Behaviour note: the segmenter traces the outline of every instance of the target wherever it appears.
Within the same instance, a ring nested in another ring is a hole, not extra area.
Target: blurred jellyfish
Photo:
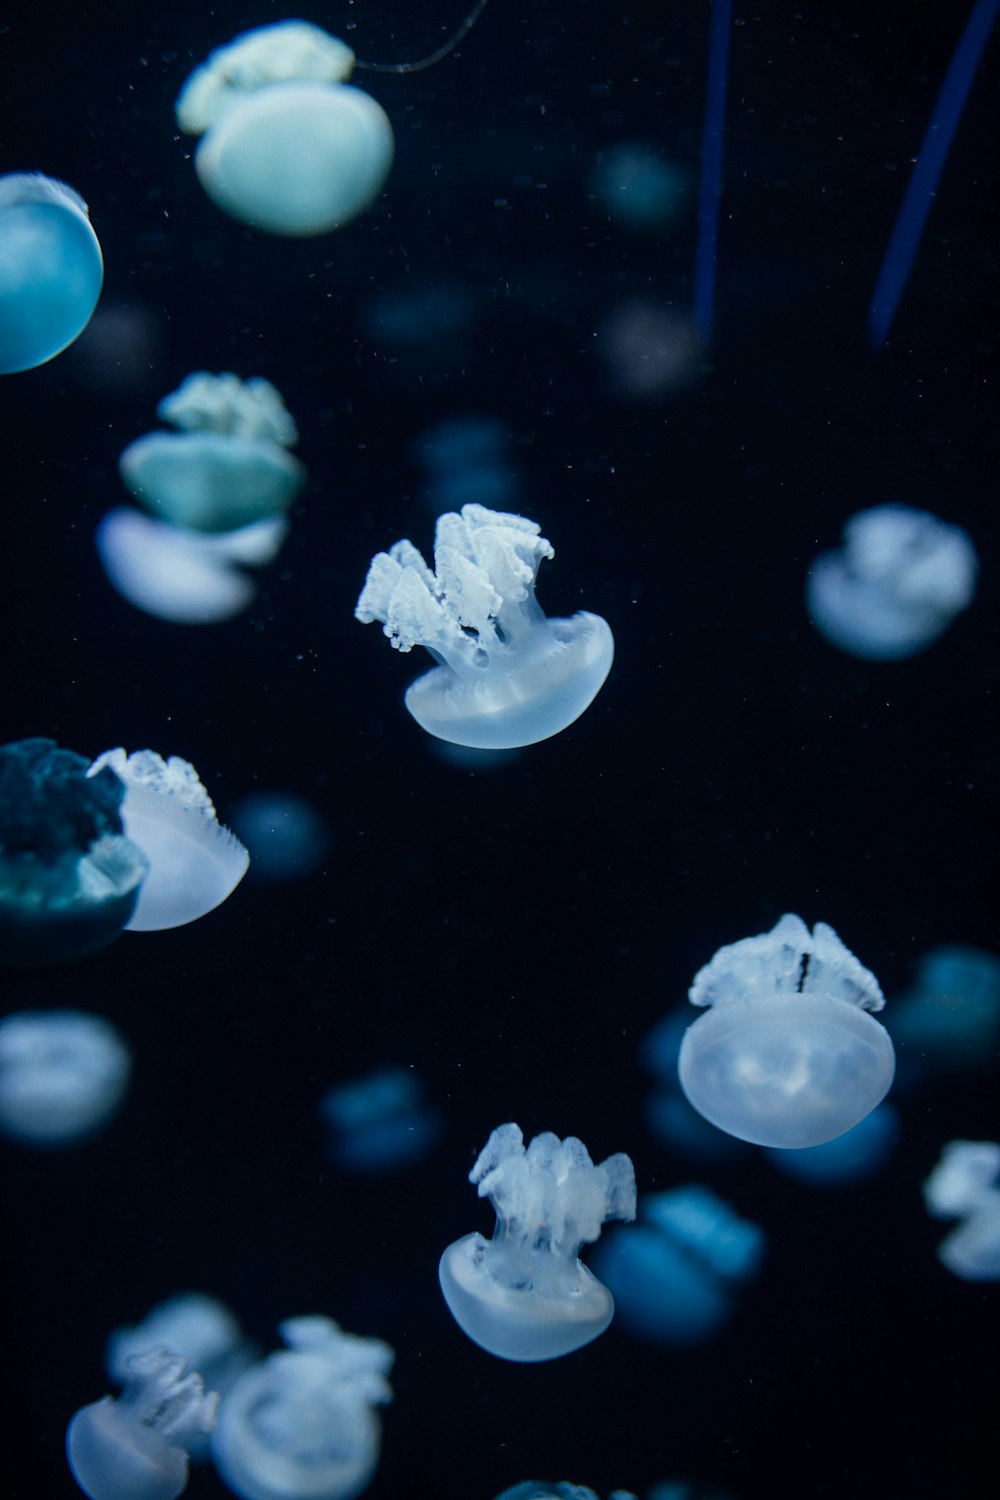
[[[191,1443],[210,1431],[216,1416],[217,1394],[205,1394],[201,1376],[187,1371],[187,1361],[163,1346],[130,1358],[125,1389],[117,1400],[107,1397],[78,1411],[69,1423],[66,1439],[67,1457],[76,1482],[91,1500],[174,1500],[186,1489],[189,1473],[188,1450]]]
[[[0,746],[0,960],[18,964],[41,964],[62,961],[90,953],[110,943],[132,917],[148,864],[143,852],[124,835],[120,806],[125,795],[124,784],[111,768],[90,777],[86,759],[43,737]]]
[[[305,467],[286,450],[299,440],[296,426],[275,386],[259,376],[242,381],[235,374],[194,372],[156,407],[160,418],[181,430],[173,433],[151,431],[128,446],[120,455],[119,468],[126,487],[157,518],[183,530],[212,534],[229,533],[284,513],[297,497],[306,479]]]
[[[279,516],[218,536],[185,531],[120,506],[107,514],[98,525],[95,542],[107,577],[121,597],[144,612],[171,623],[198,625],[218,623],[236,616],[252,602],[257,592],[255,583],[241,569],[265,565],[275,558],[288,533],[287,518]]]
[[[149,860],[149,873],[127,926],[130,931],[155,931],[177,927],[199,919],[226,900],[246,873],[249,861],[247,849],[218,821],[213,803],[193,766],[175,755],[165,760],[150,749],[129,754],[121,747],[101,754],[87,773],[94,776],[109,766],[126,786],[121,814],[126,833]]]
[[[826,1143],[797,1150],[768,1149],[766,1153],[773,1164],[785,1175],[804,1184],[820,1187],[830,1187],[853,1184],[875,1175],[886,1165],[898,1141],[900,1128],[899,1112],[889,1103],[883,1100],[872,1112],[846,1133]]]
[[[377,1468],[381,1443],[380,1424],[374,1408],[393,1399],[388,1375],[394,1360],[393,1350],[381,1340],[345,1334],[330,1318],[317,1315],[287,1319],[278,1330],[289,1349],[275,1353],[243,1374],[223,1398],[212,1440],[212,1453],[219,1474],[230,1489],[244,1500],[348,1500],[364,1491]]]
[[[208,196],[229,215],[273,234],[313,236],[336,229],[362,213],[380,193],[392,163],[395,146],[391,126],[382,108],[364,91],[344,84],[356,61],[349,46],[305,21],[287,21],[250,30],[216,51],[190,75],[176,102],[177,123],[185,133],[202,136],[195,155],[196,172]]]
[[[985,1064],[1000,1045],[1000,956],[971,946],[949,945],[931,950],[918,960],[916,979],[910,989],[894,999],[892,1035],[907,1061],[926,1055],[937,1066],[967,1068]]]
[[[604,362],[612,392],[627,400],[656,401],[667,398],[689,387],[699,370],[703,354],[703,344],[688,313],[644,300],[631,300],[617,306],[602,319],[596,334],[598,351]]]
[[[426,468],[428,476],[422,490],[422,497],[436,515],[470,502],[490,508],[508,501],[523,484],[517,463],[511,452],[511,438],[506,426],[499,419],[486,416],[470,416],[445,420],[425,430],[411,444],[412,457]]]
[[[333,1086],[323,1095],[319,1106],[320,1116],[329,1129],[328,1154],[336,1165],[346,1170],[369,1174],[400,1169],[421,1158],[436,1144],[442,1129],[441,1113],[425,1101],[423,1081],[411,1070],[387,1066],[353,1082]]]
[[[681,1090],[678,1078],[678,1060],[682,1041],[689,1024],[689,1013],[686,1007],[670,1013],[653,1026],[640,1045],[639,1060],[656,1079],[658,1086],[646,1099],[643,1112],[648,1129],[666,1147],[702,1161],[720,1161],[751,1150],[749,1144],[717,1129],[692,1107]]]
[[[9,1138],[36,1146],[59,1147],[79,1144],[101,1131],[117,1113],[132,1074],[130,1052],[113,1024],[101,1018],[74,1010],[12,1013],[0,1020],[0,1131]]]
[[[514,748],[544,740],[570,725],[591,704],[611,668],[615,643],[606,620],[585,611],[566,619],[546,619],[534,595],[539,564],[555,552],[534,521],[468,504],[460,512],[438,516],[433,573],[412,543],[405,539],[374,558],[354,614],[363,624],[379,620],[394,649],[406,652],[422,643],[441,664],[411,684],[404,699],[408,710],[426,732],[457,744],[486,749]]]
[[[235,833],[248,848],[252,862],[249,873],[256,882],[283,882],[307,877],[320,867],[332,847],[332,837],[326,821],[306,799],[293,792],[281,790],[252,792],[237,801],[230,810],[230,823]]]
[[[37,367],[57,355],[77,338],[92,317],[104,282],[102,254],[83,199],[68,185],[40,174],[17,174],[0,176],[0,373],[13,373]]]
[[[595,1252],[595,1266],[615,1298],[616,1317],[633,1335],[653,1343],[669,1345],[696,1345],[712,1337],[735,1311],[737,1288],[756,1277],[766,1244],[761,1229],[738,1216],[733,1209],[705,1186],[683,1186],[639,1200],[639,1223],[608,1235]]]
[[[743,1140],[786,1149],[819,1145],[849,1131],[881,1101],[892,1083],[895,1061],[889,1033],[867,1012],[880,1010],[885,1003],[877,980],[847,949],[830,926],[817,922],[812,934],[799,916],[784,915],[771,932],[725,946],[697,973],[688,995],[691,1003],[708,1009],[686,1032],[680,1049],[678,1070],[681,1087],[691,1104],[711,1123]]]
[[[614,219],[628,230],[661,230],[677,220],[686,208],[691,196],[692,178],[688,170],[665,159],[656,148],[642,142],[622,142],[603,150],[597,154],[589,179],[589,187]]]
[[[972,541],[962,529],[945,523],[929,513],[901,505],[888,504],[854,514],[845,525],[843,551],[820,554],[809,571],[806,587],[806,607],[815,627],[829,643],[850,654],[872,661],[894,661],[916,655],[938,638],[974,597],[978,560]]]
[[[599,1500],[599,1496],[589,1487],[568,1482],[526,1481],[505,1489],[495,1500]],[[634,1493],[616,1489],[608,1495],[608,1500],[638,1500]]]
[[[482,1197],[489,1197],[498,1220],[491,1242],[474,1232],[448,1246],[439,1263],[439,1279],[448,1308],[467,1336],[493,1355],[520,1363],[554,1359],[586,1345],[606,1330],[615,1311],[611,1294],[577,1257],[583,1244],[596,1241],[607,1218],[633,1219],[636,1211],[635,1175],[629,1156],[619,1152],[595,1166],[581,1140],[545,1132],[524,1146],[522,1132],[514,1123],[495,1128],[468,1177]]]
[[[654,1484],[646,1496],[646,1500],[735,1500],[731,1492],[722,1490],[711,1483],[681,1479],[661,1481]]]
[[[956,1276],[969,1281],[1000,1281],[1000,1143],[956,1140],[946,1145],[939,1161],[924,1185],[925,1202],[929,1213],[939,1218],[958,1218],[962,1221],[938,1247],[939,1260]]]

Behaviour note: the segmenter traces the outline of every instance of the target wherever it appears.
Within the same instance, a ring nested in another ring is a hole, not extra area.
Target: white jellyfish
[[[67,1457],[76,1482],[91,1500],[175,1500],[186,1489],[189,1471],[188,1449],[191,1443],[214,1426],[218,1398],[215,1393],[205,1394],[201,1376],[188,1371],[187,1361],[163,1346],[133,1356],[129,1362],[127,1384],[117,1401],[108,1396],[79,1410],[69,1422],[66,1439]]]
[[[979,562],[972,541],[962,529],[945,523],[929,513],[898,504],[887,504],[855,514],[845,525],[843,550],[819,555],[809,571],[806,588],[807,609],[816,628],[833,645],[862,659],[891,662],[920,653],[943,633],[955,616],[972,602]]]
[[[284,235],[310,236],[336,229],[362,213],[380,193],[394,158],[394,140],[390,122],[381,107],[366,92],[346,84],[356,60],[350,47],[316,26],[302,21],[287,21],[250,30],[216,51],[190,75],[176,102],[177,123],[185,133],[202,136],[195,155],[195,169],[206,192],[223,211],[257,228]]]
[[[636,1211],[636,1184],[631,1158],[620,1152],[595,1166],[581,1140],[542,1132],[525,1148],[521,1129],[511,1123],[495,1128],[468,1177],[482,1197],[489,1197],[498,1217],[491,1241],[474,1232],[448,1246],[439,1263],[439,1280],[448,1308],[467,1336],[493,1355],[516,1362],[537,1362],[556,1358],[588,1344],[608,1328],[615,1308],[611,1294],[577,1257],[583,1244],[598,1240],[603,1222],[612,1218],[632,1220]]]
[[[115,1027],[108,1020],[78,1011],[14,1012],[0,1020],[0,1130],[7,1137],[37,1146],[62,1147],[86,1141],[110,1122],[122,1102],[131,1074],[131,1054]]]
[[[246,873],[249,862],[248,850],[218,821],[213,803],[192,764],[174,755],[165,760],[150,749],[128,755],[121,747],[99,755],[89,770],[91,775],[109,766],[126,786],[121,818],[128,837],[143,851],[151,867],[127,927],[132,931],[155,931],[177,927],[199,919],[226,900]]]
[[[872,1111],[890,1089],[896,1062],[889,1034],[868,1012],[880,1010],[885,1002],[876,978],[849,952],[831,927],[818,922],[812,933],[799,917],[785,914],[770,932],[723,947],[697,975],[688,994],[692,1004],[709,1008],[686,1032],[679,1053],[678,1076],[687,1100],[710,1122],[738,1138],[767,1146],[793,1149],[818,1145],[845,1133]]]
[[[287,1319],[279,1328],[287,1348],[243,1373],[223,1398],[212,1440],[212,1454],[219,1473],[230,1489],[244,1500],[347,1500],[365,1490],[378,1464],[382,1436],[375,1408],[393,1399],[388,1377],[394,1360],[393,1350],[381,1340],[345,1334],[329,1317],[314,1315]]]
[[[179,388],[159,402],[157,414],[180,431],[148,433],[128,446],[119,457],[120,474],[127,488],[155,517],[181,529],[212,534],[228,533],[284,513],[298,495],[306,479],[305,467],[286,450],[297,442],[297,428],[275,386],[259,376],[243,381],[233,373],[211,374],[199,371],[188,375]]]
[[[38,173],[0,176],[0,373],[15,373],[44,364],[72,343],[87,325],[97,305],[103,282],[103,257],[83,199],[66,184]]]
[[[947,1269],[965,1281],[1000,1281],[1000,1143],[957,1140],[945,1145],[939,1161],[924,1185],[924,1197],[928,1211],[938,1218],[956,1218],[961,1221],[939,1246],[937,1255]]]
[[[612,664],[614,645],[610,627],[601,617],[582,611],[567,619],[547,619],[534,596],[539,564],[555,552],[534,521],[468,504],[459,513],[447,513],[437,518],[434,572],[408,539],[374,557],[354,615],[363,623],[380,620],[393,647],[404,652],[423,644],[440,664],[411,684],[404,699],[408,710],[426,732],[456,744],[485,749],[508,749],[535,743],[562,731],[586,710],[603,684]]]

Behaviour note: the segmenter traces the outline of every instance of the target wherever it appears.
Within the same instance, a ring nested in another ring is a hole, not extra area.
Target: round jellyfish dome
[[[89,219],[86,203],[70,186],[41,174],[11,174],[0,178],[0,373],[12,373],[34,368],[52,359],[76,339],[88,323],[97,305],[103,282],[103,261],[100,246]]]

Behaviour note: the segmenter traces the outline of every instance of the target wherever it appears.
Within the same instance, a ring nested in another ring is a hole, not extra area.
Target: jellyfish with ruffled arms
[[[15,173],[0,177],[0,373],[16,373],[43,365],[71,344],[86,327],[98,303],[103,283],[103,257],[84,200],[67,184],[39,173]]]
[[[219,1396],[205,1393],[199,1374],[188,1372],[187,1361],[163,1345],[130,1358],[126,1387],[117,1401],[109,1396],[78,1411],[69,1423],[66,1439],[68,1461],[76,1482],[91,1500],[175,1500],[186,1489],[189,1471],[188,1449],[193,1441],[213,1428]]]
[[[411,541],[403,540],[374,558],[354,614],[363,624],[379,620],[394,649],[407,652],[420,643],[440,664],[410,685],[405,697],[407,710],[428,733],[457,744],[482,749],[511,749],[545,740],[573,723],[591,703],[611,670],[614,648],[611,629],[602,617],[583,611],[567,619],[547,619],[534,596],[540,562],[555,555],[534,521],[468,504],[458,513],[446,513],[437,519],[433,572]]]
[[[961,1279],[975,1282],[1000,1281],[1000,1142],[955,1140],[944,1147],[939,1161],[924,1184],[924,1197],[928,1211],[936,1217],[959,1219],[959,1223],[938,1247],[938,1257],[948,1270]]]
[[[826,923],[817,923],[812,932],[798,916],[787,914],[769,932],[722,947],[697,974],[689,992],[690,1003],[707,1009],[685,1033],[679,1054],[678,1077],[691,1105],[714,1125],[740,1139],[771,1147],[798,1148],[818,1145],[842,1135],[870,1113],[887,1093],[895,1072],[895,1057],[889,1034],[871,1014],[885,1005],[879,984]]]
[[[511,1123],[495,1128],[468,1177],[482,1197],[489,1197],[498,1217],[491,1241],[474,1232],[448,1246],[439,1263],[439,1280],[448,1308],[466,1335],[490,1353],[515,1362],[538,1362],[560,1357],[591,1342],[609,1327],[615,1308],[611,1294],[578,1258],[581,1247],[598,1239],[606,1219],[634,1219],[636,1211],[636,1178],[630,1157],[620,1152],[595,1166],[581,1140],[544,1131],[526,1146],[519,1126]]]

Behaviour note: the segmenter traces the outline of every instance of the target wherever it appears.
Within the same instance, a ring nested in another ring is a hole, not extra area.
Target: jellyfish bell
[[[849,952],[831,927],[818,922],[812,933],[799,917],[786,914],[770,932],[723,947],[697,975],[689,992],[690,1002],[708,1009],[685,1033],[679,1054],[678,1077],[687,1101],[712,1124],[738,1138],[760,1145],[793,1149],[818,1145],[840,1136],[864,1119],[883,1099],[894,1077],[895,1057],[889,1034],[870,1013],[885,1005],[877,979]]]
[[[131,1074],[131,1058],[127,1047],[114,1026],[104,1018],[77,1011],[59,1011],[11,1013],[0,1020],[0,1131],[9,1138],[37,1147],[60,1148],[85,1142],[102,1130],[118,1111]]]
[[[337,229],[363,212],[381,192],[394,156],[392,125],[379,104],[362,90],[345,83],[356,61],[350,47],[308,22],[289,21],[250,30],[216,51],[190,76],[176,102],[177,123],[184,132],[203,136],[195,154],[196,173],[209,197],[228,214],[259,229],[287,236],[311,236]]]
[[[603,1333],[613,1319],[614,1303],[610,1292],[577,1257],[583,1244],[598,1239],[603,1222],[609,1218],[634,1219],[636,1210],[635,1174],[630,1159],[621,1152],[595,1166],[581,1140],[545,1132],[524,1146],[521,1130],[512,1123],[495,1128],[469,1176],[481,1196],[489,1197],[498,1217],[492,1241],[475,1232],[451,1244],[441,1257],[438,1279],[449,1310],[468,1337],[492,1355],[516,1362],[531,1363],[557,1358],[584,1346]]]
[[[149,859],[149,875],[127,926],[130,931],[156,931],[182,926],[202,917],[226,900],[246,873],[250,857],[245,847],[218,821],[212,801],[193,766],[175,755],[165,759],[149,749],[128,754],[120,747],[100,755],[90,768],[90,776],[110,767],[126,786],[121,818],[129,836]]]
[[[37,173],[16,173],[0,177],[0,373],[15,373],[43,365],[72,343],[87,325],[100,297],[103,280],[103,258],[83,198],[64,183]]]
[[[468,504],[459,512],[438,516],[433,572],[410,541],[404,540],[374,558],[354,614],[363,624],[378,620],[394,648],[405,652],[422,643],[441,664],[412,683],[405,696],[406,707],[422,728],[438,738],[472,748],[496,750],[517,748],[549,738],[573,723],[593,701],[609,673],[615,648],[608,622],[584,610],[567,619],[547,619],[535,598],[535,582],[541,561],[555,553],[534,521]]]

